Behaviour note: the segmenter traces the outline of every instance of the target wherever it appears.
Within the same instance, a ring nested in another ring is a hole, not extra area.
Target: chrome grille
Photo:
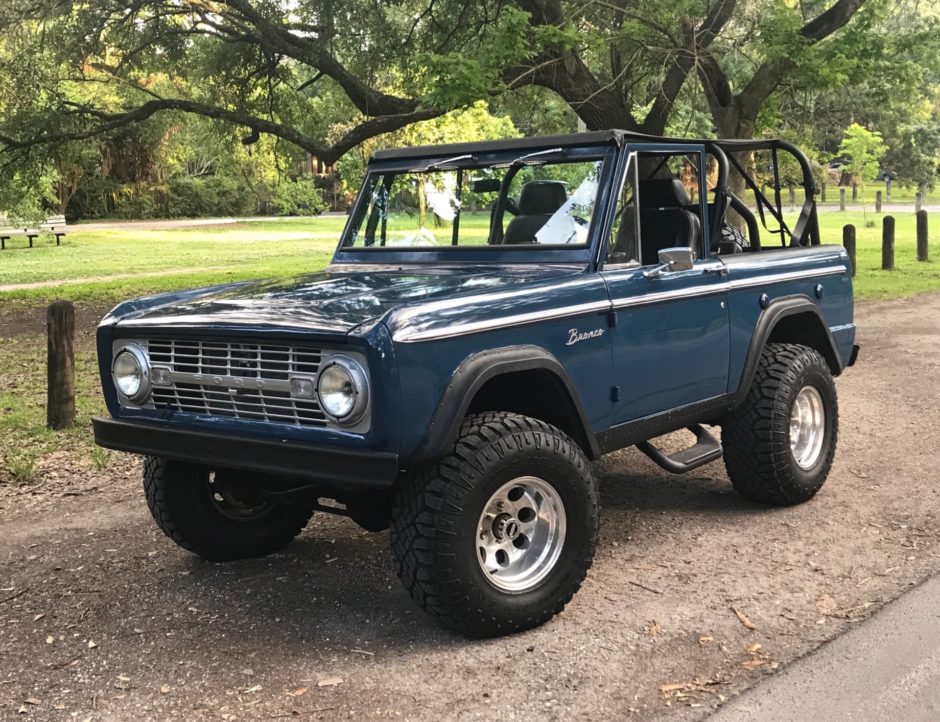
[[[311,426],[324,426],[328,423],[316,399],[298,399],[290,395],[290,379],[295,376],[315,378],[321,362],[321,350],[316,348],[188,339],[149,339],[147,346],[152,367],[169,369],[170,384],[153,384],[152,408],[159,410],[167,409],[199,414]]]

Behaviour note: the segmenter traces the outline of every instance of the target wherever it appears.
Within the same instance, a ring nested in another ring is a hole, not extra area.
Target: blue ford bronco
[[[320,273],[165,294],[121,303],[101,322],[97,337],[100,371],[110,417],[93,420],[98,445],[144,455],[144,489],[155,522],[175,543],[208,560],[229,560],[275,552],[291,542],[316,512],[344,514],[369,531],[388,530],[398,574],[414,600],[446,626],[471,636],[494,636],[539,626],[565,607],[590,568],[598,534],[599,504],[592,460],[632,444],[669,472],[683,473],[723,457],[731,484],[748,499],[769,504],[795,504],[812,498],[829,474],[836,448],[838,413],[834,379],[856,359],[851,268],[844,248],[820,243],[811,168],[804,154],[785,141],[678,140],[609,131],[384,151],[374,155],[330,266]],[[683,429],[691,432],[688,448],[668,452],[656,438]],[[781,190],[799,188],[802,204],[785,209]]]

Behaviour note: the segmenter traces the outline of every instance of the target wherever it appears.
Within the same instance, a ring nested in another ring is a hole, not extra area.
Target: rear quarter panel
[[[854,307],[850,264],[844,248],[834,245],[807,247],[731,255],[722,258],[728,270],[731,351],[729,374],[729,390],[738,388],[744,366],[746,355],[760,314],[767,303],[786,296],[805,296],[817,305],[835,340],[843,367],[850,357],[855,338]]]

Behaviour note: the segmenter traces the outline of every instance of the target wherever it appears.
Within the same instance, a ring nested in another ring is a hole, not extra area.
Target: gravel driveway
[[[940,295],[862,306],[857,311],[863,355],[838,382],[841,405],[840,450],[830,480],[816,499],[803,507],[773,510],[746,503],[732,492],[720,462],[683,477],[669,476],[632,449],[611,455],[597,465],[602,491],[602,533],[594,570],[566,612],[540,630],[500,640],[473,643],[441,631],[413,606],[393,575],[385,534],[367,534],[347,520],[319,515],[288,552],[265,559],[222,565],[203,563],[174,546],[153,527],[139,489],[139,462],[123,456],[105,472],[61,468],[67,489],[52,479],[34,491],[0,488],[0,719],[46,720],[483,719],[694,719],[859,621],[918,581],[940,570]]]

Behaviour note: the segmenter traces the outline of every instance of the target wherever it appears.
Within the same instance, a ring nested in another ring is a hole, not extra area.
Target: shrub
[[[206,178],[181,177],[170,179],[166,189],[166,215],[170,217],[232,216],[247,215],[255,210],[255,200],[247,187],[232,178],[221,176],[210,176]]]
[[[318,215],[326,209],[327,205],[319,188],[317,188],[313,181],[301,179],[294,181],[284,181],[275,187],[270,203],[271,208],[274,215],[283,216],[306,215]]]

